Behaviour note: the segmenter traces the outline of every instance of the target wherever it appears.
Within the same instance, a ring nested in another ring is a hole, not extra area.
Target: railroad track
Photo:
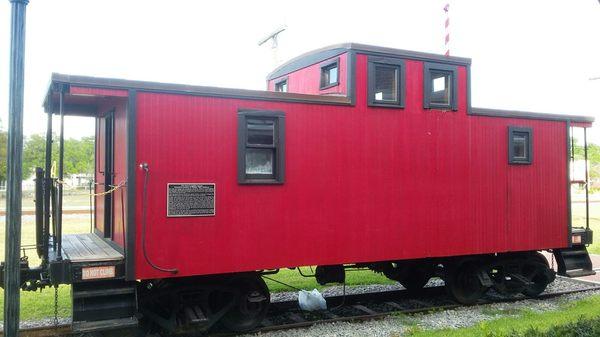
[[[443,286],[425,288],[419,293],[412,293],[405,290],[397,290],[369,293],[330,296],[326,298],[328,310],[312,312],[303,311],[299,309],[296,300],[290,301],[272,302],[267,317],[258,328],[246,334],[308,327],[318,324],[346,321],[362,321],[382,318],[394,314],[411,314],[442,310],[447,310],[464,306],[453,301],[447,296]],[[57,326],[48,326],[22,329],[19,334],[23,337],[39,337],[81,335],[72,331],[70,323]],[[564,295],[595,290],[600,290],[600,283],[570,279],[572,282],[586,285],[589,287],[569,290],[547,292],[540,295],[535,299],[548,299]],[[508,303],[528,299],[524,296],[502,297],[492,292],[477,302],[474,306],[496,303]],[[212,332],[205,335],[207,337],[229,337],[237,334],[223,332]]]

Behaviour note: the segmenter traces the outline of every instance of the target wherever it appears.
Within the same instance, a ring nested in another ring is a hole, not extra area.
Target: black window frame
[[[533,158],[533,133],[531,128],[525,127],[509,126],[508,131],[508,156],[509,164],[526,164],[524,165],[532,164]],[[527,145],[526,143],[527,150],[527,155],[525,159],[521,158],[516,158],[514,151],[514,136],[517,134],[527,134]]]
[[[426,109],[440,109],[456,111],[458,110],[458,89],[457,66],[448,64],[435,63],[425,62],[424,65],[423,107]],[[432,72],[437,72],[446,73],[451,75],[451,91],[449,97],[450,102],[447,104],[431,103],[432,83]]]
[[[327,61],[323,63],[320,65],[319,82],[319,86],[320,90],[323,90],[331,88],[339,85],[340,83],[340,66],[339,57],[332,60]],[[337,78],[336,82],[332,83],[324,83],[323,80],[323,76],[324,70],[328,70],[333,67],[337,68]]]
[[[279,79],[274,83],[274,89],[272,89],[276,92],[288,92],[289,90],[289,84],[288,77],[284,77]],[[281,91],[276,89],[282,85],[282,83],[285,83],[286,87],[286,91]]]
[[[405,61],[402,59],[375,57],[368,57],[368,106],[404,108],[405,106],[406,87],[405,72]],[[398,97],[396,101],[381,101],[375,100],[375,68],[377,64],[389,67],[394,67],[398,69],[397,89]]]
[[[238,111],[238,184],[283,184],[285,180],[285,113],[282,111],[254,110],[243,109]],[[248,148],[271,148],[274,150],[273,169],[273,174],[246,174],[246,152]],[[274,138],[272,147],[252,144],[247,143],[247,119],[262,119],[274,121]]]

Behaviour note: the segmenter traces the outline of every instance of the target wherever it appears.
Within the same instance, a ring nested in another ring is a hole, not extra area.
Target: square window
[[[320,87],[321,90],[335,86],[339,84],[339,59],[335,59],[334,61],[325,64],[321,66]]]
[[[368,83],[369,99],[368,104],[371,106],[400,107],[404,107],[404,61],[400,59],[373,57],[369,57],[368,70]]]
[[[518,132],[520,133],[515,133],[513,136],[513,147],[514,159],[521,160],[526,160],[528,156],[527,146],[528,140],[528,136],[526,133],[522,133]]]
[[[424,93],[423,97],[424,101],[424,108],[445,109],[457,110],[457,70],[456,66],[446,64],[426,63],[424,65]]]
[[[284,166],[285,120],[283,112],[275,111],[240,111],[238,114],[238,182],[241,184],[281,184],[284,180]]]
[[[275,88],[274,88],[276,92],[288,92],[288,82],[287,78],[275,83]]]
[[[508,142],[509,162],[511,164],[531,164],[532,160],[532,143],[531,139],[532,135],[532,132],[530,128],[515,127],[509,127],[509,144]]]

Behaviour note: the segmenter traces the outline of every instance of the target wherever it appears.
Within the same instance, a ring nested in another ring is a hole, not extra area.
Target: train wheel
[[[407,290],[412,291],[418,291],[422,289],[426,285],[430,278],[429,275],[426,275],[421,273],[415,272],[414,274],[410,275],[409,275],[401,280],[399,280],[400,284]]]
[[[406,275],[398,280],[401,285],[405,288],[410,291],[418,291],[422,289],[428,282],[430,278],[430,273],[422,269],[418,269],[411,273]]]
[[[400,283],[403,287],[410,291],[417,291],[423,288],[427,283],[433,273],[432,267],[428,265],[411,262],[399,262],[389,264],[384,271],[385,276]]]
[[[525,279],[522,274],[524,259],[528,258],[522,255],[520,256],[515,256],[499,257],[491,266],[492,273],[490,274],[494,284],[493,287],[495,291],[504,296],[514,296],[523,292],[526,286]]]
[[[550,269],[546,258],[542,255],[536,252],[533,257],[528,261],[524,261],[522,269],[522,275],[532,283],[524,288],[522,292],[525,295],[531,297],[536,297],[542,293],[546,288],[548,284],[554,281],[554,272]]]
[[[231,281],[230,286],[238,290],[237,294],[233,299],[234,303],[231,309],[224,315],[220,321],[221,325],[229,330],[237,332],[244,332],[252,330],[260,324],[266,315],[270,301],[270,296],[269,291],[265,283],[259,275],[243,276],[237,277]]]
[[[458,302],[464,304],[474,304],[489,288],[481,284],[478,275],[480,268],[478,264],[474,261],[472,262],[466,262],[461,264],[455,269],[448,272],[445,280],[447,289],[450,295]]]

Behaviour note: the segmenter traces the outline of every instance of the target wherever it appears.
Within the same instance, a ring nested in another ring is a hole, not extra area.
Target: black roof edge
[[[586,123],[593,123],[596,118],[589,116],[562,114],[557,114],[534,112],[511,110],[480,108],[472,107],[470,114],[472,115],[476,115],[493,117],[514,118],[537,119],[556,121],[567,121]]]
[[[316,95],[255,90],[239,89],[203,86],[143,81],[85,76],[52,73],[50,84],[43,103],[43,107],[48,107],[52,92],[57,89],[57,84],[63,84],[75,86],[104,88],[125,90],[134,89],[141,91],[172,93],[216,97],[289,102],[293,102],[313,104],[351,105],[351,101],[346,96]]]
[[[344,96],[313,95],[254,90],[225,88],[153,82],[71,75],[53,73],[43,105],[44,109],[49,107],[52,92],[58,90],[62,84],[86,87],[92,87],[116,89],[135,89],[143,91],[171,93],[230,98],[306,103],[313,104],[352,105],[351,100]],[[594,122],[594,117],[588,116],[521,111],[471,107],[470,115],[512,118],[518,118],[567,121],[586,123]]]
[[[471,59],[462,57],[448,56],[437,54],[413,51],[355,43],[342,43],[328,46],[302,54],[294,58],[280,66],[267,75],[267,80],[271,80],[285,75],[295,71],[347,52],[351,50],[361,53],[383,56],[394,57],[451,64],[460,65],[467,65],[471,64]]]

